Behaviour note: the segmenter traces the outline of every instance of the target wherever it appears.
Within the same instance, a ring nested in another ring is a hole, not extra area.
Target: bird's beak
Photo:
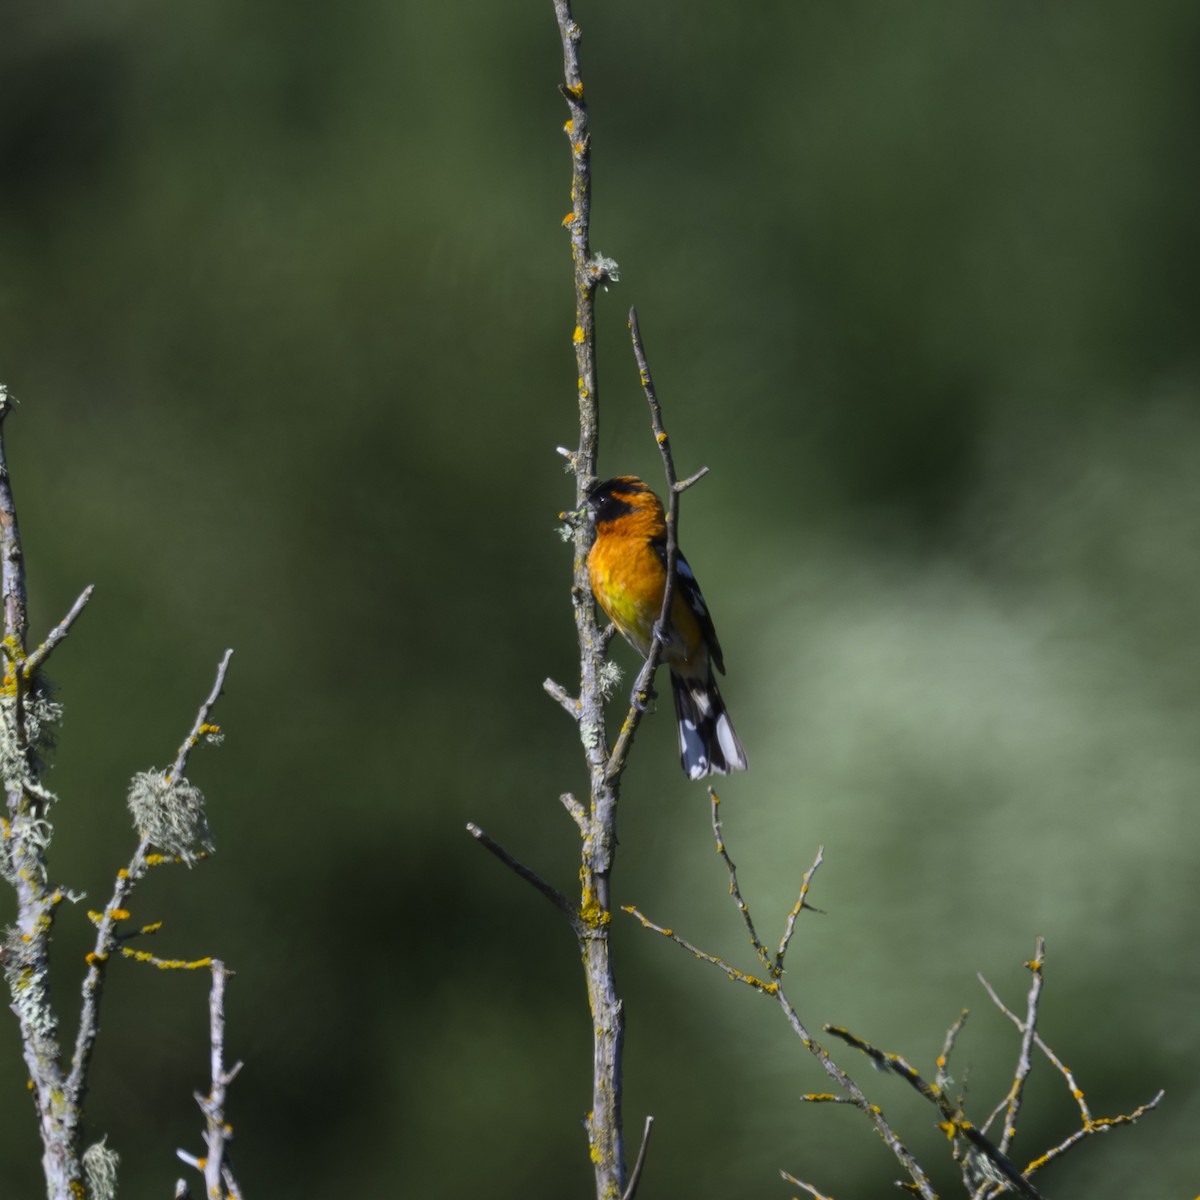
[[[589,506],[585,504],[578,509],[559,513],[559,520],[573,528],[575,528],[587,520],[590,512]]]

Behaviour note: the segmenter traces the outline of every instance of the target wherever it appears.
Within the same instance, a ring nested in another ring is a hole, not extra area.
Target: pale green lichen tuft
[[[9,692],[0,695],[0,777],[10,790],[14,784],[20,787],[31,797],[48,807],[56,798],[38,779],[43,766],[43,754],[55,746],[57,727],[62,722],[63,706],[52,698],[48,685],[41,684],[21,698],[19,723],[17,698]]]
[[[87,1193],[90,1200],[114,1200],[117,1190],[117,1171],[120,1161],[120,1155],[106,1146],[106,1136],[84,1150],[81,1161],[87,1186]]]
[[[609,659],[602,664],[598,677],[599,688],[604,699],[610,699],[621,681],[623,673],[621,667],[614,661]]]
[[[4,973],[13,1001],[12,1008],[18,1017],[22,1029],[43,1038],[53,1038],[57,1032],[57,1026],[47,998],[47,972],[44,958],[36,964],[31,963],[29,954],[30,944],[17,928],[9,926],[5,931],[4,946]]]
[[[210,829],[206,818],[204,796],[201,790],[184,777],[170,778],[164,772],[152,770],[135,775],[131,781],[128,797],[128,805],[138,830],[145,834],[150,842],[166,854],[177,856],[190,866],[201,850],[210,853],[214,850]]]
[[[26,738],[28,745],[40,754],[53,749],[56,743],[58,727],[62,724],[63,705],[52,698],[52,686],[42,682],[36,691],[26,696],[24,700],[24,721]]]
[[[986,1155],[971,1147],[967,1147],[966,1154],[966,1173],[971,1180],[973,1188],[1006,1184],[1008,1181],[1000,1170]]]
[[[614,259],[598,253],[589,260],[588,266],[593,278],[598,281],[615,283],[619,282],[619,265]]]

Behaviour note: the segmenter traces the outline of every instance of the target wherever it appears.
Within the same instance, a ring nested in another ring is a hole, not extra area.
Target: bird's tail
[[[683,770],[691,780],[699,779],[711,774],[724,775],[736,770],[745,770],[748,765],[746,754],[737,736],[710,669],[705,678],[686,679],[673,672],[671,678],[678,721],[678,733]]]

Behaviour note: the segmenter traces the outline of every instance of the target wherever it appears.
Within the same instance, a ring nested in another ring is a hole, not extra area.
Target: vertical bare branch
[[[1032,978],[1027,1003],[1027,1012],[1013,1084],[1008,1097],[1005,1125],[1000,1144],[1000,1150],[1007,1152],[1016,1133],[1016,1125],[1022,1102],[1025,1084],[1032,1066],[1030,1054],[1036,1030],[1038,1007],[1044,979],[1045,947],[1044,939],[1039,935],[1036,945],[1035,957],[1027,965],[1032,974]]]
[[[586,564],[594,529],[585,521],[576,528],[572,596],[580,656],[579,734],[589,769],[590,801],[582,841],[581,894],[577,923],[593,1024],[593,1096],[586,1122],[598,1200],[615,1200],[627,1190],[622,1120],[623,1009],[617,987],[610,946],[610,879],[616,847],[617,787],[606,778],[609,758],[601,675],[606,647],[597,624]],[[573,17],[569,0],[555,0],[555,11],[564,53],[564,80],[561,90],[570,112],[565,127],[572,162],[571,211],[564,223],[569,230],[573,267],[575,325],[572,336],[576,357],[580,442],[572,461],[576,482],[576,503],[581,505],[594,482],[599,440],[599,411],[596,366],[595,292],[601,282],[616,279],[615,263],[592,254],[590,244],[591,159],[589,118],[579,60],[580,29]]]
[[[3,598],[6,648],[9,652],[18,651],[23,655],[26,647],[28,624],[24,561],[18,522],[7,463],[3,447],[3,427],[12,410],[13,401],[4,386],[0,383],[0,588]]]
[[[205,1117],[206,1127],[204,1137],[207,1153],[199,1159],[179,1149],[176,1153],[179,1159],[203,1173],[207,1196],[214,1200],[241,1200],[242,1194],[234,1176],[227,1152],[227,1146],[233,1135],[232,1126],[226,1121],[225,1108],[228,1086],[241,1070],[242,1063],[238,1062],[227,1071],[224,1065],[224,1044],[225,1030],[224,999],[226,979],[231,973],[220,960],[213,960],[211,964],[212,978],[210,993],[210,1089],[207,1096],[196,1093],[195,1098]]]
[[[559,86],[571,112],[564,129],[570,146],[572,163],[571,211],[563,221],[569,231],[573,263],[576,324],[573,335],[578,371],[577,389],[581,440],[573,462],[577,481],[576,504],[581,504],[596,478],[595,468],[599,442],[599,410],[596,369],[595,287],[612,272],[612,266],[603,259],[593,260],[590,247],[590,220],[591,186],[589,118],[579,60],[580,30],[572,15],[570,0],[553,0],[564,53],[564,82]]]
[[[472,836],[568,916],[580,944],[593,1027],[593,1103],[585,1119],[598,1200],[620,1200],[627,1190],[621,1110],[624,1022],[611,955],[610,879],[615,855],[618,782],[610,771],[611,760],[605,719],[603,673],[607,639],[599,627],[586,564],[595,531],[589,521],[575,525],[571,596],[580,655],[580,687],[577,699],[552,680],[545,683],[546,692],[575,719],[588,770],[589,800],[586,806],[568,795],[562,798],[581,834],[580,900],[577,907],[473,824],[467,826]],[[564,127],[572,158],[571,209],[563,222],[570,236],[575,317],[572,339],[576,357],[579,442],[576,451],[564,451],[575,477],[576,506],[581,507],[595,482],[599,440],[599,415],[596,364],[595,292],[602,283],[617,281],[616,264],[590,250],[591,154],[587,107],[579,61],[580,30],[572,15],[569,0],[553,0],[564,55],[564,81],[559,87],[570,112]]]
[[[676,564],[679,558],[679,496],[709,472],[704,466],[688,479],[679,481],[658,397],[655,391],[637,318],[637,308],[629,308],[629,330],[638,372],[650,411],[650,424],[662,458],[662,470],[667,480],[667,508],[666,583],[662,591],[662,604],[655,628],[660,636],[670,623],[671,606],[676,588]],[[609,782],[619,781],[646,709],[652,683],[662,655],[663,636],[650,637],[650,648],[630,692],[629,707],[610,757],[606,774]]]
[[[679,495],[709,472],[706,466],[684,481],[679,481],[641,336],[636,309],[630,308],[628,319],[635,359],[650,412],[652,429],[662,457],[668,497],[666,516],[666,577],[660,613],[647,655],[631,691],[629,708],[608,763],[606,778],[614,784],[622,774],[638,728],[647,708],[653,678],[660,661],[664,640],[662,634],[667,628],[676,585],[676,565],[678,558]]]

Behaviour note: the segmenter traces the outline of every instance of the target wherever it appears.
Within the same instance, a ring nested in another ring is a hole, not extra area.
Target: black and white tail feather
[[[702,635],[708,650],[708,668],[704,676],[685,677],[673,672],[671,677],[678,723],[678,733],[682,766],[689,779],[696,780],[711,775],[727,775],[732,771],[748,769],[747,757],[734,728],[714,678],[713,667],[724,673],[722,652],[704,599],[689,563],[682,553],[676,553],[676,581],[682,596],[700,623]],[[659,551],[665,565],[666,545]]]
[[[711,671],[705,681],[699,678],[686,679],[672,672],[671,679],[675,702],[682,767],[689,779],[696,780],[712,775],[726,775],[735,770],[746,770],[748,765],[745,752],[735,731]]]

